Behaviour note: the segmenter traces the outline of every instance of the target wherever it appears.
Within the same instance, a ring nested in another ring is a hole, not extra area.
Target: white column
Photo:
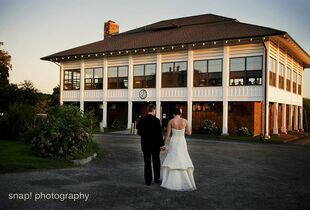
[[[192,99],[193,81],[193,51],[194,50],[190,49],[188,51],[188,56],[187,77],[187,119],[190,127],[192,127]]]
[[[103,72],[103,114],[102,123],[103,127],[107,127],[107,93],[108,81],[107,77],[108,73],[108,62],[106,56],[103,60],[103,67],[104,65]]]
[[[80,66],[80,109],[84,114],[84,61],[82,58]]]
[[[161,119],[161,98],[160,100],[161,92],[161,74],[161,54],[159,53],[157,53],[156,68],[156,117],[160,119]]]
[[[303,107],[301,106],[299,106],[299,129],[300,131],[304,131],[303,128]]]
[[[289,115],[288,118],[289,116],[288,131],[292,131],[293,129],[293,105],[289,104],[291,105],[287,105],[289,106]]]
[[[279,60],[281,60],[279,58],[280,48],[278,43],[277,48],[277,53],[276,68],[276,88],[279,88],[279,64],[280,64]]]
[[[281,132],[283,133],[287,133],[286,126],[286,104],[282,104],[282,121]]]
[[[132,104],[132,100],[133,84],[133,62],[132,55],[129,55],[128,70],[128,114],[127,129],[129,129],[131,128],[132,120],[132,108],[133,108]]]
[[[60,65],[60,91],[59,89],[60,96],[59,101],[60,99],[60,105],[63,105],[63,99],[64,83],[64,67],[62,62]]]
[[[228,98],[229,80],[229,46],[224,46],[223,66],[222,78],[223,84],[223,118],[222,131],[222,135],[228,135]]]
[[[132,124],[132,110],[133,106],[131,105],[133,105],[132,101],[128,101],[128,118],[127,125],[127,129],[130,129]]]
[[[298,128],[298,107],[296,104],[294,107],[294,130],[296,130],[297,132]]]
[[[265,96],[265,102],[264,100],[265,105],[264,110],[265,110],[264,115],[264,137],[265,139],[269,139],[270,138],[269,131],[269,98],[268,94],[269,80],[269,70],[270,56],[269,58],[270,43],[269,41],[265,41],[264,44],[265,44],[267,49],[265,50],[268,51],[264,53],[264,57],[267,59],[264,59],[264,63],[263,80],[263,86],[266,91],[264,92]],[[265,66],[267,66],[267,69],[265,69]],[[266,61],[267,63],[267,64],[265,63]]]
[[[273,125],[273,134],[278,134],[278,103],[275,102],[273,105],[274,118],[272,119],[274,120]]]

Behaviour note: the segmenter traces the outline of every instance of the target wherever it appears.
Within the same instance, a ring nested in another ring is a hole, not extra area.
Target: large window
[[[286,81],[286,87],[287,91],[291,91],[291,69],[289,68],[287,68]]]
[[[85,71],[85,88],[86,90],[97,89],[102,89],[103,87],[103,68],[86,68]]]
[[[64,70],[64,90],[79,90],[80,88],[80,69],[75,69],[71,70]]]
[[[108,89],[127,89],[128,87],[128,66],[119,66],[115,67],[108,67]]]
[[[133,70],[133,88],[155,88],[156,84],[156,64],[143,64],[141,65],[134,65]]]
[[[195,87],[214,86],[221,86],[222,84],[222,59],[214,59],[210,60],[206,60],[196,61],[194,63],[194,85]]]
[[[162,86],[163,88],[168,87],[186,87],[187,85],[187,62],[172,62],[170,63],[163,63],[162,66]]]
[[[301,95],[301,91],[302,81],[302,77],[299,73],[298,76],[298,94]]]
[[[262,56],[254,56],[252,57],[231,58],[230,61],[230,84],[231,86],[240,85],[262,85],[262,67],[263,69],[262,60]]]
[[[297,93],[297,74],[294,70],[293,72],[293,92],[296,93]]]
[[[279,88],[284,89],[284,75],[285,69],[283,64],[281,63],[280,62],[279,69]]]
[[[275,59],[270,57],[269,70],[269,85],[274,86],[276,86],[276,61]]]

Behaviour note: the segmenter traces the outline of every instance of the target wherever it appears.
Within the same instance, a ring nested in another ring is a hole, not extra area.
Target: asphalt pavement
[[[53,210],[70,209],[116,209],[124,210],[139,209],[248,209],[266,210],[285,209],[289,210],[296,209],[310,209],[310,146],[290,144],[269,144],[210,140],[188,139],[188,149],[195,168],[194,173],[197,189],[193,192],[177,192],[164,189],[157,184],[146,186],[143,179],[143,160],[138,136],[126,135],[105,134],[96,136],[95,140],[101,146],[103,155],[96,160],[84,166],[66,169],[38,170],[29,172],[0,174],[0,209],[33,209]],[[167,153],[163,152],[160,157],[162,161]]]

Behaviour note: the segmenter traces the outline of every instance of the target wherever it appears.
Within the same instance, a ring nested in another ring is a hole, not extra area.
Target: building
[[[209,14],[166,20],[121,33],[118,33],[119,26],[112,21],[105,22],[105,31],[103,40],[50,55],[40,59],[60,63],[60,104],[76,102],[82,110],[94,108],[104,127],[109,127],[116,121],[124,123],[129,129],[134,121],[145,112],[146,103],[151,102],[157,104],[157,116],[165,127],[170,118],[172,109],[177,106],[181,108],[184,116],[192,126],[194,130],[199,128],[205,119],[210,119],[222,128],[222,134],[233,134],[241,127],[246,126],[256,135],[264,135],[267,139],[270,134],[284,133],[291,130],[302,130],[302,78],[303,70],[310,67],[310,57],[287,32],[265,27],[240,22],[235,19]]]

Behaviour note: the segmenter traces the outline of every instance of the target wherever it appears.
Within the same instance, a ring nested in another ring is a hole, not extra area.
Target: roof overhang
[[[270,38],[281,45],[280,46],[284,47],[287,51],[295,57],[299,59],[302,63],[304,68],[310,68],[310,57],[308,53],[288,34],[286,34],[284,35],[274,36]]]

